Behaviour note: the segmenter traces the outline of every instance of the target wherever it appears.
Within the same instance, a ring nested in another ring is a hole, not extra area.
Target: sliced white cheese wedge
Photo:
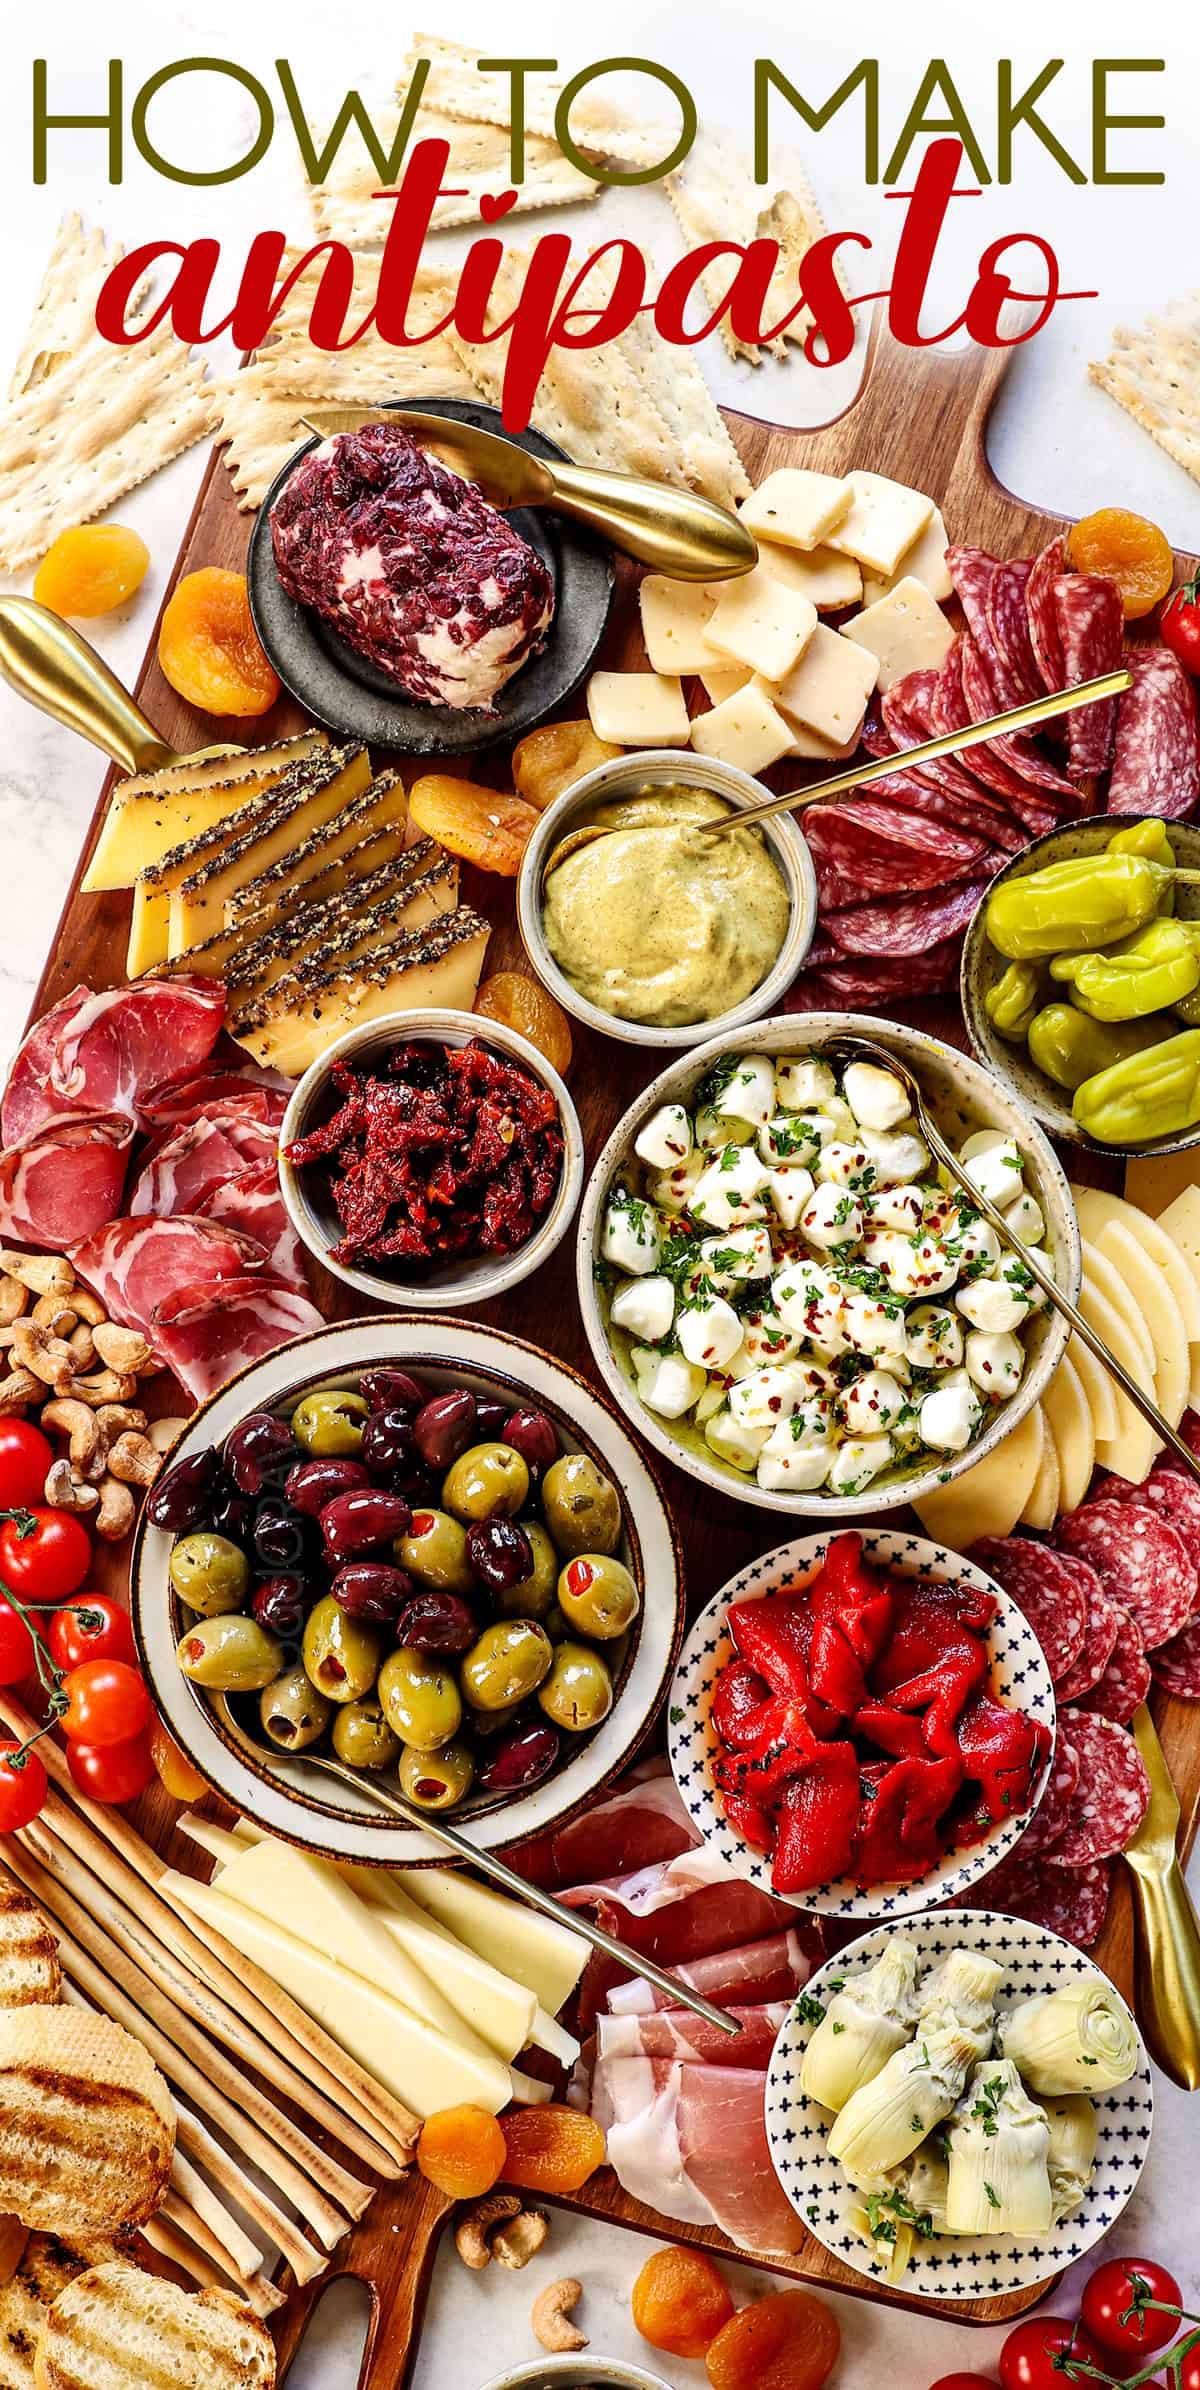
[[[856,742],[878,671],[878,658],[823,623],[818,625],[801,660],[773,691],[773,702],[794,731],[807,730],[839,747]]]
[[[761,772],[790,752],[793,734],[790,726],[775,706],[766,684],[756,678],[707,713],[696,716],[691,724],[691,740],[694,751],[732,764],[753,776]]]
[[[765,571],[811,601],[818,611],[837,611],[860,602],[865,591],[861,569],[855,560],[822,545],[808,552],[775,544],[759,537],[759,564]]]
[[[768,474],[760,485],[738,507],[742,519],[754,533],[806,552],[816,548],[849,514],[854,496],[850,481],[807,468],[781,468]]]
[[[1064,1514],[1076,1509],[1086,1496],[1095,1465],[1095,1431],[1083,1384],[1070,1356],[1064,1355],[1043,1399],[1046,1427],[1053,1440],[1059,1471],[1059,1509]]]
[[[1096,1289],[1122,1318],[1152,1380],[1155,1367],[1154,1347],[1148,1324],[1142,1314],[1119,1269],[1088,1239],[1084,1239],[1083,1265],[1085,1274]]]
[[[956,638],[949,621],[920,581],[912,577],[902,578],[890,593],[843,624],[841,634],[863,646],[878,659],[878,687],[883,691],[915,669],[939,669]]]
[[[929,1536],[961,1553],[982,1536],[1008,1536],[1016,1526],[1037,1479],[1045,1437],[1042,1407],[1036,1403],[1006,1439],[956,1480],[924,1497],[914,1505]]]
[[[715,590],[708,585],[671,579],[665,575],[650,573],[643,578],[638,591],[643,640],[652,671],[669,676],[696,673],[717,661],[705,632],[716,602]]]
[[[893,574],[885,576],[867,572],[863,576],[863,599],[868,605],[883,597],[904,577],[911,577],[921,582],[936,601],[945,601],[953,595],[953,583],[946,560],[948,537],[945,522],[939,509],[935,506],[926,527],[901,558]]]
[[[1081,1234],[1104,1251],[1106,1230],[1117,1224],[1140,1243],[1147,1255],[1164,1274],[1180,1312],[1188,1343],[1200,1343],[1200,1289],[1195,1272],[1163,1217],[1151,1217],[1136,1203],[1097,1189],[1071,1186]],[[1200,1187],[1194,1192],[1198,1251],[1200,1247]]]
[[[1067,1355],[1079,1378],[1091,1417],[1094,1437],[1097,1442],[1112,1440],[1119,1432],[1119,1418],[1116,1387],[1111,1375],[1078,1335],[1074,1334],[1067,1345]]]
[[[558,2014],[577,1984],[588,1956],[588,1943],[552,1918],[547,1918],[466,1877],[438,1868],[424,1868],[407,1873],[402,1884],[411,1899],[504,1973],[531,1989],[548,2014]]]
[[[1085,1265],[1078,1306],[1084,1318],[1146,1393],[1155,1394],[1153,1359],[1147,1361],[1144,1342],[1132,1332],[1126,1315],[1115,1307],[1098,1284],[1089,1267]],[[1117,1414],[1117,1428],[1113,1438],[1097,1438],[1097,1462],[1133,1483],[1143,1483],[1161,1447],[1160,1440],[1118,1385],[1112,1384]]]
[[[828,537],[826,544],[855,558],[865,569],[889,577],[931,519],[934,502],[919,491],[873,472],[854,470],[847,476],[855,493],[850,512]]]
[[[1177,1426],[1187,1405],[1191,1370],[1189,1344],[1182,1315],[1167,1276],[1120,1220],[1112,1220],[1095,1246],[1089,1240],[1085,1246],[1090,1261],[1101,1255],[1116,1271],[1137,1309],[1151,1339],[1158,1406],[1170,1425]]]
[[[655,673],[600,671],[590,676],[586,694],[589,718],[596,737],[609,744],[632,748],[687,745],[689,728],[688,714],[680,680]]]
[[[757,565],[749,573],[724,583],[705,631],[710,643],[720,655],[745,664],[769,681],[780,681],[802,655],[817,625],[817,611],[809,599]]]
[[[509,2062],[534,2038],[539,2006],[533,1992],[493,1966],[409,1898],[401,1878],[383,1870],[348,1866],[342,1872],[364,1905],[397,1947],[437,1982],[440,1991],[477,2035]]]
[[[1021,1515],[1020,1523],[1039,1532],[1051,1532],[1059,1515],[1061,1478],[1056,1445],[1043,1419],[1042,1450],[1036,1477]]]

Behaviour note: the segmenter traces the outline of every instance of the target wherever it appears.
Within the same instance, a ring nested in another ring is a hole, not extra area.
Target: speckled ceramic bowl
[[[491,2379],[484,2390],[670,2390],[663,2378],[627,2361],[601,2356],[589,2351],[587,2355],[553,2356],[522,2362]]]
[[[838,1034],[871,1037],[896,1054],[915,1073],[934,1118],[954,1147],[974,1130],[992,1128],[1017,1141],[1025,1157],[1028,1182],[1044,1214],[1058,1284],[1073,1301],[1080,1290],[1081,1256],[1079,1233],[1067,1178],[1048,1140],[1018,1097],[977,1063],[926,1033],[867,1015],[810,1013],[779,1016],[724,1033],[673,1063],[653,1081],[619,1121],[593,1168],[580,1213],[577,1250],[577,1283],[583,1321],[599,1372],[633,1424],[655,1448],[716,1491],[794,1517],[861,1520],[915,1502],[962,1475],[1001,1443],[1043,1394],[1065,1350],[1070,1329],[1060,1315],[1048,1306],[1035,1315],[1026,1333],[1027,1366],[1019,1390],[999,1408],[984,1434],[960,1456],[941,1455],[935,1465],[873,1483],[865,1493],[835,1497],[819,1490],[800,1494],[769,1491],[713,1453],[699,1429],[660,1418],[642,1403],[634,1385],[627,1340],[610,1334],[606,1304],[595,1273],[609,1188],[629,1163],[636,1134],[654,1111],[668,1100],[689,1103],[700,1081],[723,1053],[807,1054]]]
[[[1069,1095],[1033,1064],[1025,1045],[1000,1037],[986,1011],[986,996],[1006,970],[1007,962],[991,945],[985,930],[987,895],[978,904],[966,934],[961,960],[960,991],[964,1019],[975,1054],[1007,1086],[1052,1136],[1100,1153],[1153,1155],[1177,1152],[1200,1146],[1200,1125],[1179,1137],[1154,1139],[1133,1148],[1102,1145],[1082,1131],[1074,1121]],[[994,889],[1051,864],[1101,853],[1116,830],[1130,826],[1137,816],[1104,816],[1068,824],[1039,838],[1015,857],[991,884]],[[1200,828],[1173,821],[1166,825],[1178,863],[1188,868],[1200,868]],[[1180,885],[1176,892],[1175,912],[1183,919],[1200,922],[1200,885]],[[1067,990],[1055,989],[1055,997],[1065,998]]]

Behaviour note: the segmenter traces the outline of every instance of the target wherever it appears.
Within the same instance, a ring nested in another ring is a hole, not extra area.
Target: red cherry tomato
[[[136,1665],[136,1649],[129,1619],[119,1603],[107,1594],[84,1592],[75,1603],[56,1612],[49,1625],[48,1638],[53,1661],[65,1673],[91,1661],[110,1660]]]
[[[1027,2319],[1008,2335],[1000,2352],[999,2367],[1002,2390],[1064,2390],[1064,2382],[1070,2379],[1054,2359],[1068,2354],[1095,2366],[1103,2373],[1109,2372],[1097,2343],[1080,2323],[1068,2317],[1048,2315]]]
[[[0,1509],[18,1508],[42,1501],[46,1478],[55,1456],[48,1439],[33,1423],[17,1418],[0,1420]]]
[[[68,1701],[60,1723],[69,1742],[106,1747],[126,1743],[149,1728],[155,1714],[148,1690],[137,1669],[121,1661],[101,1659],[84,1662],[65,1677],[63,1689]]]
[[[91,1540],[77,1518],[64,1511],[34,1506],[0,1522],[0,1577],[19,1600],[33,1604],[58,1604],[74,1594],[87,1576],[92,1560]]]
[[[45,1767],[35,1751],[26,1751],[16,1766],[10,1764],[10,1756],[20,1748],[12,1739],[0,1741],[0,1833],[14,1832],[34,1821],[45,1803],[48,1787]]]
[[[1189,2350],[1180,2362],[1179,2377],[1179,2390],[1200,2390],[1200,2343]]]
[[[103,1805],[120,1805],[133,1801],[145,1790],[155,1775],[149,1732],[143,1732],[126,1741],[103,1746],[80,1742],[68,1742],[67,1757],[70,1773],[78,1790]],[[1055,2384],[1054,2390],[1061,2390],[1061,2384]]]
[[[1160,619],[1160,635],[1164,643],[1192,675],[1200,675],[1200,581],[1193,579],[1180,588],[1169,600]]]
[[[36,1658],[32,1634],[25,1622],[9,1601],[0,1596],[0,1687],[18,1685],[35,1672]]]
[[[941,2377],[931,2386],[931,2390],[996,2390],[995,2378],[971,2372],[958,2372],[951,2375]]]
[[[1108,2260],[1088,2279],[1080,2303],[1082,2322],[1106,2352],[1122,2359],[1137,2360],[1137,2370],[1177,2336],[1181,2326],[1178,2313],[1161,2313],[1155,2305],[1137,2313],[1139,2299],[1150,2300],[1178,2310],[1183,2306],[1180,2284],[1168,2270],[1153,2261],[1134,2258]]]

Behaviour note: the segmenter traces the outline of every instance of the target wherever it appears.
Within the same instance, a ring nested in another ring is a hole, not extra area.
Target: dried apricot
[[[1175,575],[1171,546],[1158,526],[1133,511],[1112,507],[1097,510],[1074,525],[1067,537],[1066,558],[1074,569],[1111,578],[1120,590],[1126,620],[1143,618],[1169,593]]]
[[[599,739],[586,719],[544,725],[525,736],[513,749],[511,767],[518,796],[543,812],[558,795],[600,765],[621,756],[622,750]]]
[[[634,2284],[632,2295],[632,2319],[641,2336],[654,2348],[684,2357],[701,2357],[734,2313],[733,2300],[712,2258],[700,2248],[674,2246],[656,2251],[644,2264]]]
[[[447,775],[429,774],[417,780],[410,791],[409,812],[416,825],[452,853],[486,871],[511,879],[518,873],[528,839],[538,818],[535,809],[518,798]]]
[[[554,998],[526,973],[500,972],[487,979],[477,995],[475,1010],[485,1017],[499,1021],[526,1037],[561,1075],[568,1071],[572,1056],[572,1037],[567,1017]]]
[[[424,2178],[452,2198],[479,2198],[489,2191],[499,2178],[505,2162],[505,2136],[496,2118],[483,2108],[468,2102],[434,2112],[422,2125],[417,2144],[416,2164]]]
[[[156,1720],[150,1731],[150,1746],[151,1756],[158,1777],[168,1795],[178,1801],[195,1802],[203,1797],[208,1788],[205,1780],[194,1767],[160,1721]]]
[[[578,2191],[605,2158],[605,2141],[601,2129],[590,2116],[561,2104],[550,2104],[515,2109],[504,2116],[502,2128],[506,2152],[502,2169],[504,2181],[517,2187],[564,2195]]]
[[[33,588],[34,598],[61,617],[85,619],[103,615],[122,605],[139,587],[150,564],[150,552],[138,532],[117,524],[87,524],[64,530],[54,541],[36,572]]]
[[[266,712],[279,695],[279,682],[253,627],[244,575],[210,566],[183,576],[165,607],[159,631],[157,659],[168,682],[187,702],[208,713],[221,716],[257,716]]]
[[[832,2311],[822,2300],[803,2289],[771,2293],[739,2311],[722,2327],[706,2352],[706,2367],[713,2390],[820,2390],[835,2365],[840,2349],[840,2328]]]

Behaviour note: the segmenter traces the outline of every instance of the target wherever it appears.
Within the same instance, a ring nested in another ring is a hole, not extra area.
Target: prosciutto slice
[[[601,1883],[675,1859],[698,1843],[697,1833],[664,1760],[661,1768],[625,1784],[611,1797],[553,1835],[549,1853],[554,1880],[560,1884],[579,1883],[585,1876]]]
[[[0,1109],[0,1132],[5,1146],[19,1146],[70,1119],[121,1116],[136,1121],[143,1098],[161,1084],[197,1067],[210,1055],[221,1030],[226,1002],[221,982],[182,977],[95,993],[81,985],[64,998],[29,1032],[18,1051]]]
[[[254,1240],[265,1252],[268,1269],[302,1295],[308,1296],[308,1281],[303,1246],[291,1224],[281,1195],[276,1165],[272,1162],[243,1170],[214,1189],[203,1205],[204,1216]]]
[[[727,2035],[686,2008],[667,2008],[639,2014],[601,2016],[597,2021],[596,2050],[598,2062],[639,2055],[765,2070],[770,2062],[776,2040],[789,2012],[786,2000],[758,2006],[728,2008],[727,2014],[739,2024],[738,2035]]]
[[[765,2070],[674,2061],[644,2056],[609,2059],[597,2065],[592,2112],[606,2132],[608,2160],[626,2191],[659,2213],[683,2222],[717,2226],[746,2251],[761,2256],[793,2253],[801,2244],[804,2229],[776,2177],[769,2153],[764,2116]]]
[[[222,1279],[208,1285],[187,1285],[165,1295],[158,1307],[153,1330],[154,1343],[166,1363],[198,1402],[246,1367],[295,1338],[312,1333],[326,1324],[313,1302],[265,1269],[260,1275]]]
[[[74,1267],[95,1289],[110,1315],[142,1332],[196,1400],[202,1399],[236,1372],[289,1340],[321,1327],[323,1319],[311,1301],[269,1267],[263,1245],[225,1225],[202,1217],[183,1215],[166,1221],[143,1216],[115,1220],[70,1251]]]
[[[233,1117],[261,1123],[266,1128],[279,1128],[289,1101],[292,1087],[277,1074],[247,1062],[245,1067],[220,1067],[210,1063],[183,1075],[148,1098],[140,1107],[141,1120],[148,1130],[167,1131],[188,1126],[203,1115],[223,1121]]]
[[[745,2003],[788,2002],[797,1995],[826,1954],[819,1921],[806,1919],[802,1928],[714,1953],[694,1961],[677,1963],[673,1970],[682,1982],[720,2008]],[[608,1994],[608,2012],[614,2017],[645,2016],[670,2006],[666,1996],[640,1977],[616,1984]]]
[[[132,1216],[148,1214],[161,1218],[208,1211],[210,1197],[244,1171],[269,1166],[273,1174],[278,1142],[273,1132],[254,1122],[245,1123],[235,1115],[226,1126],[204,1115],[158,1140],[145,1156],[127,1207]]]
[[[68,1122],[0,1155],[0,1238],[59,1251],[101,1228],[119,1207],[133,1127],[129,1121],[118,1118]]]

